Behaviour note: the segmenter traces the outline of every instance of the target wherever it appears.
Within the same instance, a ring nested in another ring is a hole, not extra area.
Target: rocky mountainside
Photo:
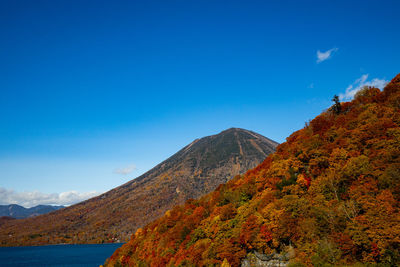
[[[353,101],[344,103],[336,101],[332,107],[315,118],[302,129],[294,133],[257,167],[221,185],[214,191],[197,200],[191,200],[166,212],[163,216],[136,232],[128,243],[119,248],[106,262],[106,266],[323,266],[400,266],[400,73],[381,91],[376,88],[365,87],[356,94]]]
[[[6,216],[18,219],[26,218],[48,213],[59,209],[64,208],[64,206],[41,205],[39,205],[34,207],[28,208],[15,204],[11,204],[9,205],[0,205],[0,216]]]
[[[141,176],[125,184],[99,196],[64,209],[49,214],[21,220],[11,220],[5,221],[0,229],[0,241],[2,246],[55,244],[60,243],[95,243],[125,241],[140,227],[160,216],[175,205],[184,203],[185,199],[196,198],[215,189],[218,185],[227,181],[262,162],[269,154],[275,150],[277,143],[256,133],[244,129],[232,128],[218,134],[195,140],[174,155]]]

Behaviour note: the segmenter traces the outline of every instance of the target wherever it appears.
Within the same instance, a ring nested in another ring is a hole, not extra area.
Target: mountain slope
[[[65,207],[63,206],[40,205],[34,207],[28,208],[26,208],[22,206],[14,204],[9,204],[11,205],[0,205],[0,216],[6,216],[11,217],[16,219],[20,219],[30,217],[36,216],[47,213],[60,209]]]
[[[1,245],[31,245],[65,243],[92,243],[111,242],[128,240],[129,236],[138,228],[160,216],[168,209],[190,198],[196,198],[215,189],[218,185],[259,164],[267,155],[275,150],[277,143],[254,132],[236,128],[232,128],[215,135],[206,137],[196,140],[169,158],[141,176],[125,184],[99,196],[56,212],[50,214],[22,220],[5,221],[0,230]]]
[[[259,166],[219,187],[213,192],[197,200],[187,201],[185,205],[175,207],[162,217],[136,232],[129,242],[116,250],[105,266],[230,266],[238,266],[242,263],[250,264],[251,260],[264,261],[265,267],[272,262],[283,264],[293,263],[297,266],[345,266],[362,263],[371,266],[400,266],[400,74],[385,87],[383,92],[375,88],[365,88],[358,93],[352,102],[335,104],[332,108],[318,116],[302,129],[294,133],[272,154]]]

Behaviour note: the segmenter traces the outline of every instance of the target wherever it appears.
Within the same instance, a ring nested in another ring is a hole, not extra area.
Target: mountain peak
[[[130,183],[141,181],[144,179],[150,179],[154,176],[158,176],[160,173],[183,172],[185,177],[212,177],[217,176],[218,184],[211,183],[213,188],[219,184],[227,181],[236,175],[242,173],[251,168],[256,166],[253,162],[261,162],[266,156],[274,151],[278,143],[261,135],[248,130],[237,128],[230,128],[217,134],[204,137],[193,141],[168,159],[161,163],[151,170],[140,177],[131,181]],[[234,169],[230,171],[227,169],[217,175],[214,170],[229,166]],[[197,197],[203,194],[203,189],[201,192],[193,193],[193,198]]]
[[[229,128],[220,132],[221,133],[225,133],[236,132],[243,131],[247,131],[247,130],[240,128],[233,127]]]

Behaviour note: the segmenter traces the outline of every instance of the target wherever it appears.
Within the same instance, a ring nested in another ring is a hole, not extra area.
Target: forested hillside
[[[365,88],[357,93],[353,101],[344,103],[337,103],[294,133],[257,167],[219,187],[213,192],[197,200],[187,201],[185,205],[173,208],[162,217],[136,232],[129,242],[116,251],[106,262],[106,266],[211,266],[215,265],[238,266],[249,253],[257,252],[266,255],[284,255],[293,266],[319,266],[365,264],[381,264],[385,266],[398,266],[400,262],[400,103],[400,75],[398,75],[381,91],[375,88]]]

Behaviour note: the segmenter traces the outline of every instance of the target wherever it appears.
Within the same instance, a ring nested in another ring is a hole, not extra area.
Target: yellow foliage
[[[231,267],[231,266],[227,260],[226,258],[225,258],[221,266],[222,267]]]

